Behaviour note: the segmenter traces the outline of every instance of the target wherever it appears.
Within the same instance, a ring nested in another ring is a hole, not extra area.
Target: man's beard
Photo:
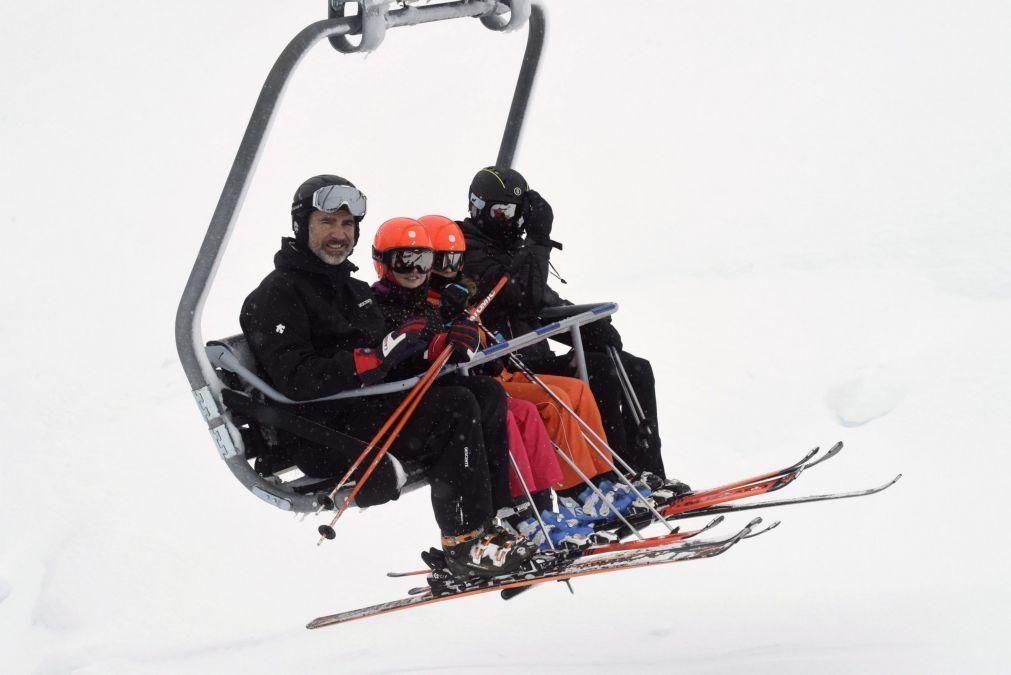
[[[349,256],[353,249],[348,249],[343,253],[334,255],[326,252],[321,244],[310,241],[309,246],[311,251],[326,264],[335,266],[343,263]]]

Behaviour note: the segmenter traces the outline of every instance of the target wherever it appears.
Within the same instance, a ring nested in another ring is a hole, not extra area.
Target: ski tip
[[[836,454],[836,453],[840,452],[844,445],[843,441],[837,441],[829,450],[827,454],[832,455]]]
[[[748,523],[746,527],[751,528],[752,528],[762,523],[763,521],[762,516],[761,518],[760,516],[753,519]]]
[[[778,520],[765,527],[756,531],[750,532],[743,538],[748,539],[753,538],[766,533],[774,529],[780,525],[781,521]]]

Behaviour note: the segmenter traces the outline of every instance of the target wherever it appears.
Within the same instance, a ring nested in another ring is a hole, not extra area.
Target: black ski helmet
[[[519,212],[524,202],[525,194],[529,188],[523,176],[514,169],[489,166],[478,171],[471,182],[469,192],[469,216],[480,226],[496,225],[489,216],[489,208],[495,204],[517,204],[514,225],[509,229],[514,229],[517,236],[519,232]]]
[[[303,246],[308,247],[308,224],[309,214],[313,211],[312,198],[315,192],[321,188],[332,185],[342,185],[356,188],[353,183],[342,177],[335,175],[324,174],[315,176],[304,181],[295,192],[291,209],[292,223],[292,228],[296,241]],[[355,226],[354,241],[356,246],[360,235],[360,223],[363,217],[355,217]]]

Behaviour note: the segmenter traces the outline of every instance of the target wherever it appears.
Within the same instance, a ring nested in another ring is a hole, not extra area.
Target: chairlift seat
[[[286,457],[278,443],[274,425],[280,423],[293,435],[318,444],[334,447],[332,443],[311,433],[300,434],[297,429],[299,420],[306,421],[287,408],[295,402],[285,403],[288,399],[258,376],[256,360],[243,333],[207,342],[206,348],[208,357],[225,386],[220,399],[241,432],[244,458],[255,461],[253,465],[258,474],[278,489],[312,497],[327,495],[338,482],[339,477],[333,476],[322,477],[307,475],[298,470],[293,461]],[[401,491],[401,495],[428,484],[426,475],[431,463],[421,459],[398,461],[406,474],[406,482]],[[337,497],[342,498],[356,485],[353,480],[347,483]],[[330,430],[335,438],[342,436],[337,431]],[[296,477],[285,477],[293,473],[297,473]],[[324,427],[316,422],[313,426]]]

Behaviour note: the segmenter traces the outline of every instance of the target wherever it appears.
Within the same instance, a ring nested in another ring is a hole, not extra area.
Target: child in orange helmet
[[[512,397],[534,403],[538,409],[550,436],[556,443],[587,477],[602,479],[610,475],[612,468],[610,452],[605,448],[593,448],[576,421],[546,392],[539,385],[529,382],[522,374],[503,370],[498,377],[506,391]],[[473,291],[475,287],[462,273],[463,255],[466,248],[463,233],[455,222],[443,216],[429,215],[418,219],[427,229],[434,251],[433,274],[428,293],[430,302],[439,305],[443,291],[455,284],[461,284]],[[576,378],[552,375],[538,375],[561,401],[583,419],[600,438],[606,438],[599,410],[592,394],[584,382]],[[565,462],[561,463],[561,479],[553,485],[561,496],[575,496],[584,490],[584,483],[576,471]],[[446,293],[460,292],[454,289]]]
[[[464,387],[473,393],[479,404],[485,446],[493,479],[492,494],[500,518],[508,517],[514,529],[531,516],[526,491],[531,492],[537,511],[551,510],[550,488],[561,480],[562,474],[551,447],[549,437],[535,406],[527,402],[507,398],[502,386],[495,378],[474,374],[466,376],[451,374],[438,378],[433,387]],[[416,319],[426,322],[426,339],[430,340],[425,359],[433,359],[448,345],[455,346],[453,361],[467,360],[479,347],[477,324],[458,317],[443,317],[437,306],[428,301],[429,275],[435,257],[428,234],[422,224],[409,218],[396,218],[383,223],[376,235],[372,254],[379,279],[373,286],[374,298],[390,325]],[[552,542],[567,541],[582,543],[563,527],[556,527],[552,535]],[[407,377],[415,375],[426,367],[426,363],[410,363],[400,367],[399,376]],[[519,470],[519,477],[510,460],[510,454]],[[537,531],[528,526],[525,530],[535,536]]]

